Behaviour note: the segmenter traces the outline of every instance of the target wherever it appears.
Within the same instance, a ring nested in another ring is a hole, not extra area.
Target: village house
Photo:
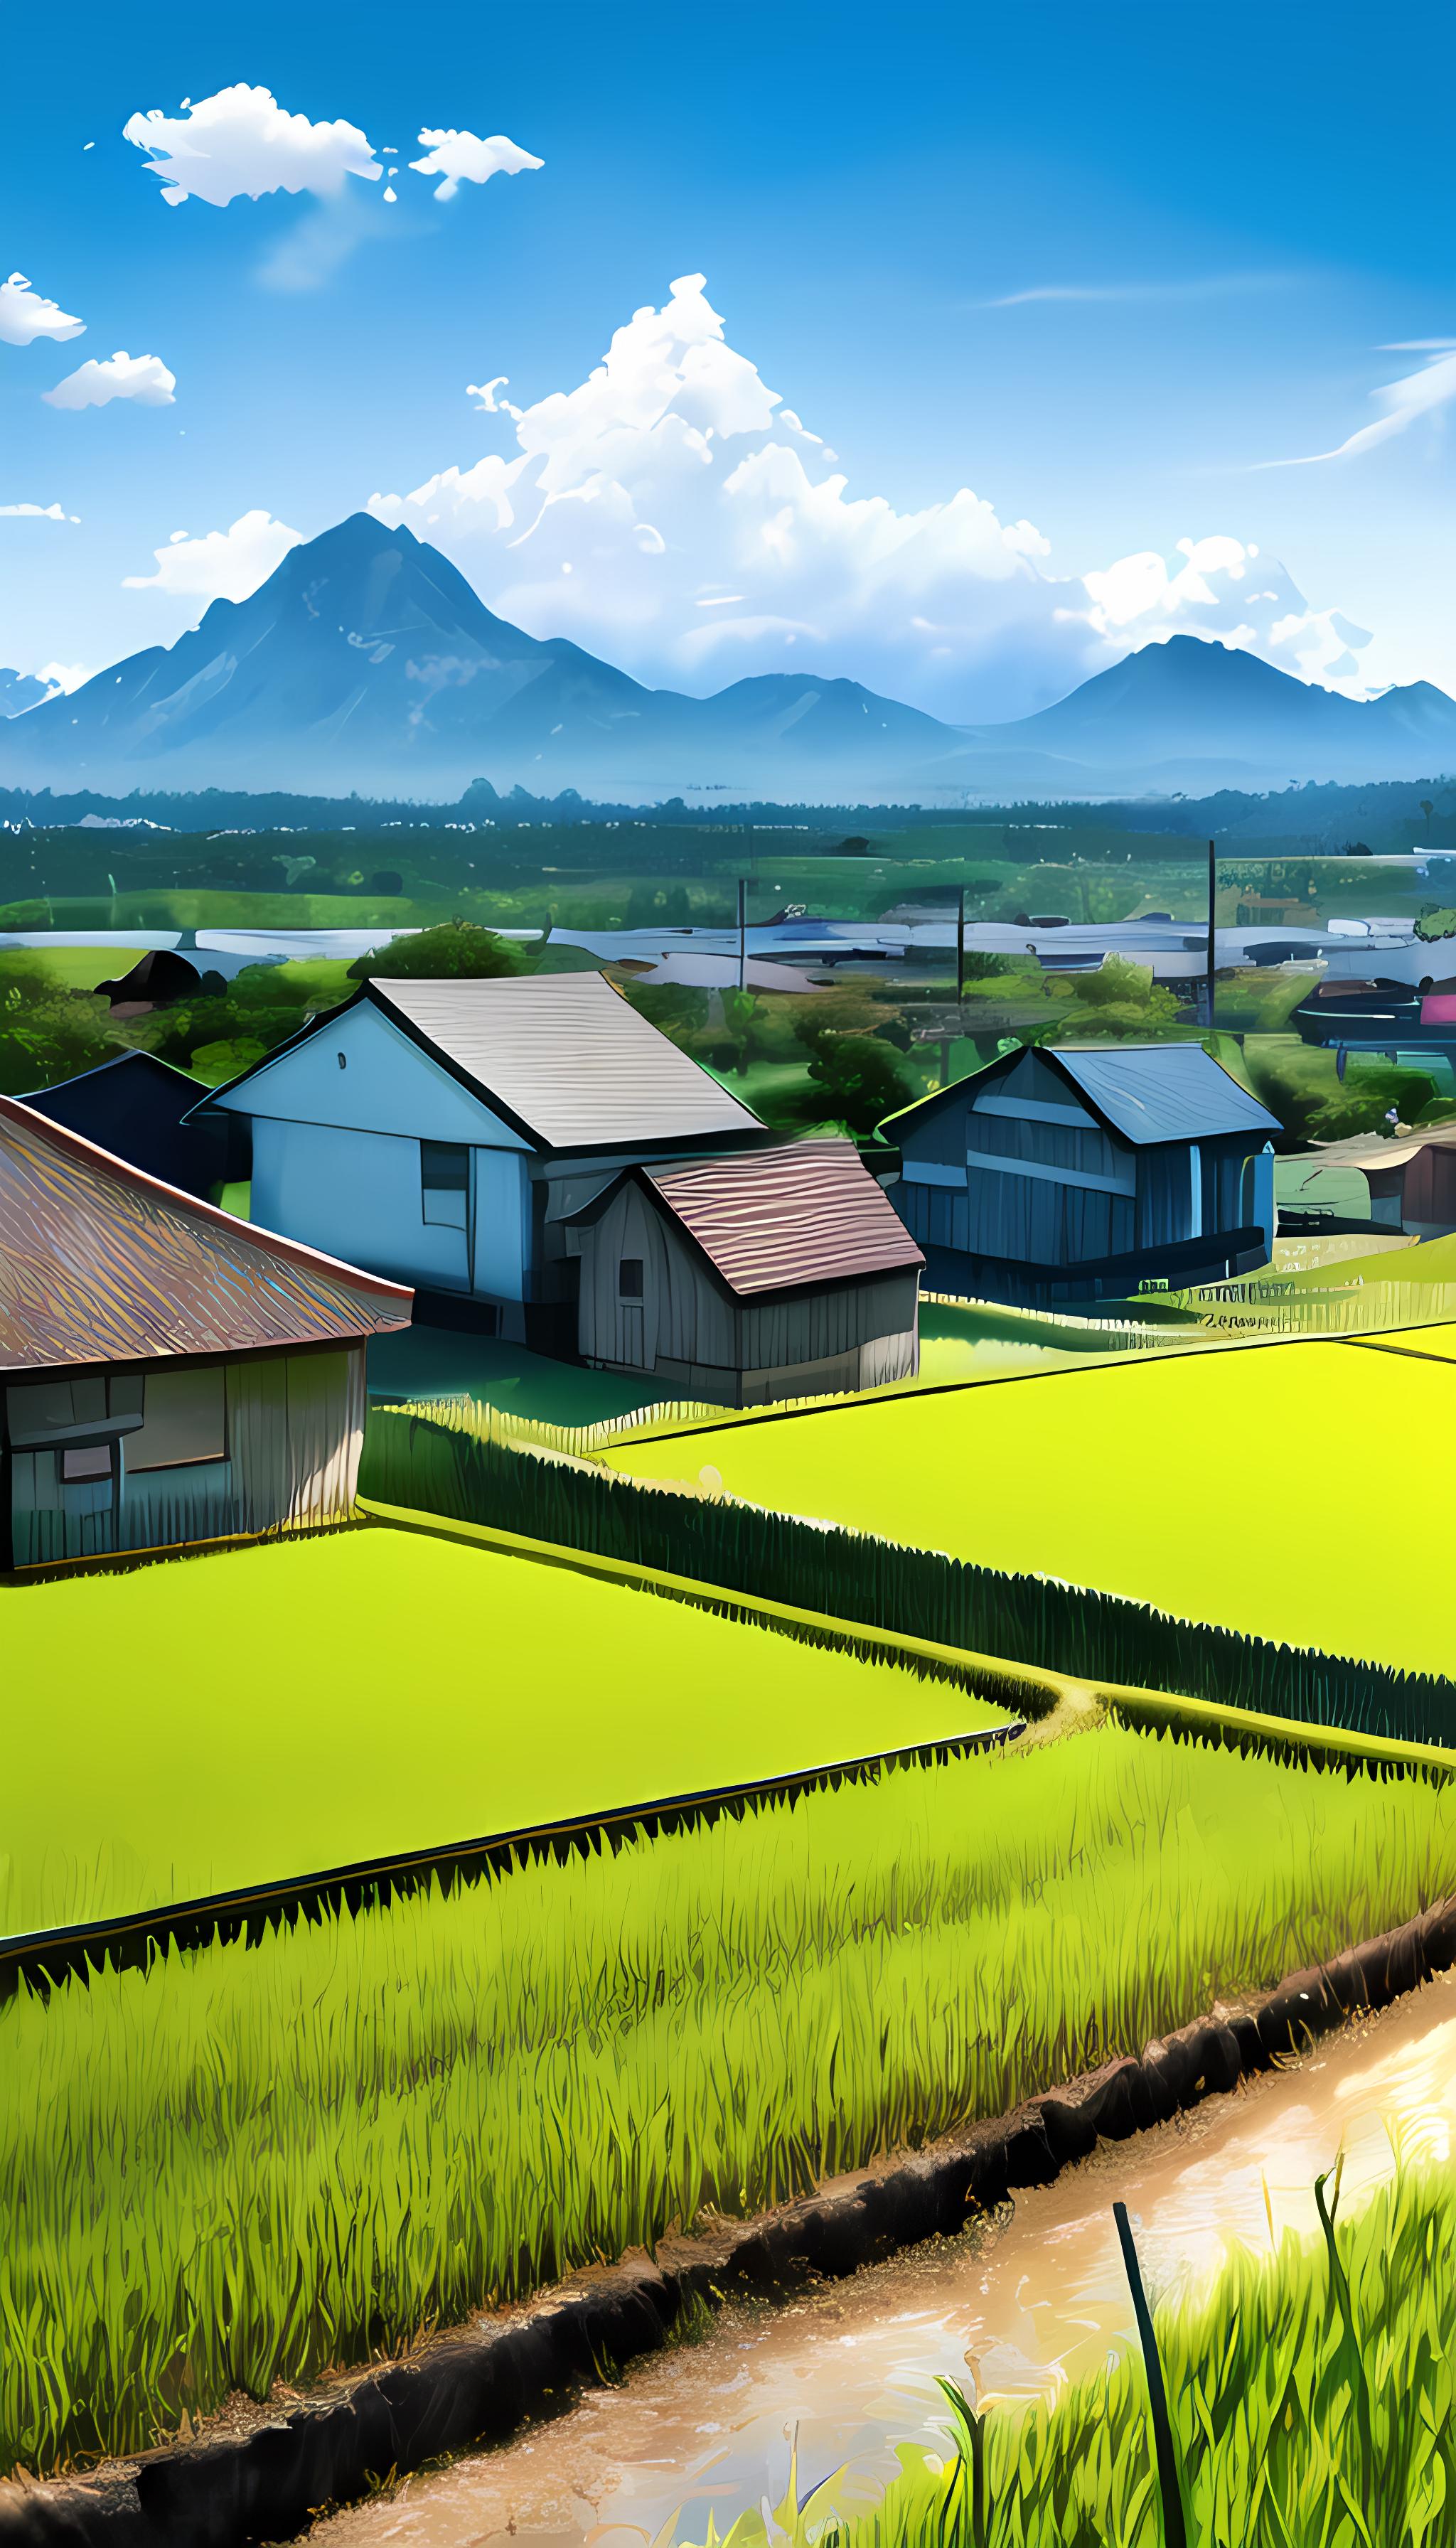
[[[245,1180],[248,1172],[246,1125],[235,1119],[195,1117],[192,1112],[208,1093],[207,1084],[142,1049],[133,1048],[49,1088],[24,1093],[24,1104],[153,1176],[207,1199],[229,1180]]]
[[[369,1338],[410,1324],[410,1292],[252,1228],[122,1161],[15,1100],[0,1096],[0,1570],[254,1536],[340,1521],[352,1512],[365,1407],[364,1351]]]
[[[640,1165],[615,1175],[567,1226],[568,1244],[579,1258],[578,1349],[584,1361],[652,1375],[666,1395],[744,1407],[779,1398],[852,1391],[913,1376],[918,1367],[918,1288],[923,1256],[850,1139],[828,1138],[663,1168]]]
[[[1424,1240],[1456,1231],[1456,1123],[1419,1129],[1388,1138],[1377,1132],[1323,1144],[1278,1161],[1276,1176],[1280,1234],[1357,1233],[1400,1234]]]
[[[199,1118],[223,1111],[250,1123],[254,1221],[417,1288],[434,1318],[450,1318],[542,1350],[576,1354],[578,1263],[567,1233],[573,1219],[627,1167],[765,1146],[771,1138],[757,1116],[640,1016],[601,973],[498,979],[376,979],[203,1102]]]
[[[925,1253],[929,1286],[960,1295],[1034,1305],[1122,1296],[1151,1284],[1179,1287],[1246,1272],[1269,1260],[1274,1234],[1273,1140],[1279,1122],[1196,1043],[1016,1050],[886,1120],[880,1134],[900,1146],[901,1174],[888,1190],[896,1210]]]

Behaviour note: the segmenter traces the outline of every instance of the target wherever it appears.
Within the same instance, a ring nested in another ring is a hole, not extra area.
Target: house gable
[[[359,1000],[321,1020],[290,1046],[209,1099],[206,1107],[283,1122],[524,1151],[534,1146],[370,1000]]]

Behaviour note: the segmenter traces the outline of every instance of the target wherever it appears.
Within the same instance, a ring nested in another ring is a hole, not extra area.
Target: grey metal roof
[[[651,1187],[693,1237],[731,1289],[739,1297],[924,1265],[924,1256],[850,1139],[834,1138],[805,1140],[754,1153],[642,1172]]]
[[[487,1100],[494,1100],[544,1146],[555,1148],[676,1140],[762,1133],[761,1120],[641,1016],[602,975],[594,972],[505,979],[374,979],[368,994],[437,1050]]]
[[[1138,1145],[1247,1132],[1273,1135],[1282,1129],[1277,1120],[1196,1042],[1139,1046],[1042,1048],[1042,1058],[1063,1071],[1124,1138]]]

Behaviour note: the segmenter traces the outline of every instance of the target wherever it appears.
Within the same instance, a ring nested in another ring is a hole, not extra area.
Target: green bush
[[[360,956],[349,968],[349,977],[356,980],[403,978],[499,978],[510,976],[522,969],[514,944],[476,924],[457,919],[440,926],[396,940],[388,947]]]
[[[120,1044],[110,1030],[107,1004],[89,995],[70,992],[53,973],[42,954],[20,949],[0,954],[0,1093],[20,1095],[54,1085],[116,1056]]]

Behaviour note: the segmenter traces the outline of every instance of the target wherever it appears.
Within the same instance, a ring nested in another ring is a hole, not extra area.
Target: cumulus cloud
[[[0,287],[0,341],[22,347],[42,337],[62,342],[84,332],[84,321],[62,311],[55,302],[34,291],[28,277],[16,270]]]
[[[308,192],[327,197],[338,194],[350,174],[377,182],[383,172],[363,132],[345,121],[314,123],[281,107],[267,88],[238,83],[197,103],[175,119],[158,110],[134,114],[123,128],[125,137],[147,155],[148,171],[160,181],[163,201],[174,207],[194,199],[222,208],[242,195],[254,200],[275,192]]]
[[[1432,416],[1456,399],[1456,339],[1435,339],[1382,347],[1385,352],[1429,352],[1433,359],[1413,373],[1376,390],[1371,395],[1385,412],[1331,449],[1290,460],[1259,464],[1265,468],[1309,466],[1362,454],[1407,429],[1422,416]]]
[[[1086,578],[1052,561],[1049,542],[1031,520],[1003,518],[991,500],[964,486],[918,509],[900,512],[884,496],[853,494],[830,449],[728,342],[700,275],[679,279],[662,309],[642,308],[613,336],[603,362],[578,387],[520,406],[503,399],[500,374],[471,388],[479,412],[507,447],[439,470],[407,495],[375,495],[370,509],[444,549],[497,611],[537,636],[568,635],[649,682],[708,690],[742,676],[796,668],[855,678],[953,719],[992,719],[1029,712],[1145,641],[1184,628],[1248,643],[1293,670],[1342,664],[1351,642],[1310,609],[1284,573],[1235,540],[1187,541],[1170,562],[1150,552]]]
[[[1371,632],[1357,627],[1336,609],[1312,610],[1282,566],[1261,556],[1257,546],[1224,534],[1178,542],[1176,567],[1155,551],[1134,553],[1105,571],[1090,572],[1082,579],[1092,606],[1081,617],[1096,634],[1112,641],[1129,634],[1139,644],[1184,632],[1246,647],[1287,672],[1333,686],[1358,689],[1363,685],[1358,654],[1372,642]]]
[[[501,134],[483,139],[468,131],[421,129],[417,137],[427,155],[409,163],[412,170],[426,177],[438,176],[442,181],[433,189],[435,200],[446,203],[454,198],[462,183],[483,185],[496,173],[513,174],[541,168],[544,163]]]
[[[61,410],[80,410],[122,399],[145,406],[174,405],[175,377],[157,355],[149,354],[135,358],[122,349],[105,361],[89,360],[44,395],[46,402]]]
[[[173,531],[167,544],[153,551],[157,571],[148,575],[123,578],[126,589],[159,592],[169,595],[243,600],[260,585],[304,535],[272,517],[265,508],[253,508],[234,521],[228,530],[193,537],[184,530]]]
[[[31,501],[0,504],[0,517],[25,517],[78,523],[79,517],[66,512],[57,501],[46,507]]]
[[[68,664],[52,661],[39,667],[35,678],[48,684],[52,695],[57,691],[69,693],[91,679],[99,668],[79,663]]]

